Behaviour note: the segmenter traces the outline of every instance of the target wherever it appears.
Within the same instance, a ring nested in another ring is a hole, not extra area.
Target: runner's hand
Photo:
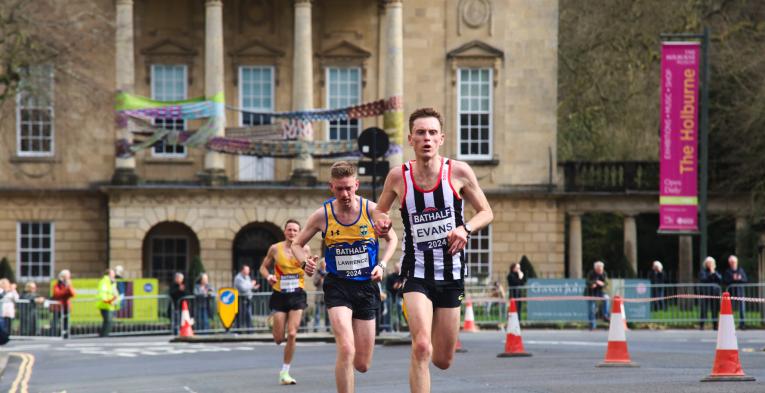
[[[317,256],[313,256],[306,259],[306,263],[304,269],[304,270],[309,277],[313,275],[316,270],[317,262],[318,258]]]
[[[383,271],[382,266],[378,265],[373,268],[371,274],[372,281],[379,282],[382,280],[383,275]]]
[[[378,213],[379,217],[374,223],[375,227],[375,232],[377,236],[386,236],[390,229],[392,225],[391,219],[388,214],[382,213]]]
[[[272,286],[277,282],[277,277],[276,279],[275,275],[269,274],[267,278],[268,283]],[[255,284],[254,280],[253,282],[253,286]]]
[[[461,226],[451,231],[447,235],[448,242],[449,248],[449,254],[453,255],[464,249],[467,244],[467,237],[468,235],[465,229]]]

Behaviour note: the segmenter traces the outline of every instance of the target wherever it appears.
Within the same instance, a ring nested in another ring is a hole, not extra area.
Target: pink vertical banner
[[[661,59],[660,172],[660,221],[659,230],[663,232],[698,232],[698,143],[700,42],[664,42],[662,46]]]

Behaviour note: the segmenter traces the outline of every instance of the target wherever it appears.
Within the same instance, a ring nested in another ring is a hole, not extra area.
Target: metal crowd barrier
[[[65,331],[63,327],[63,314],[60,309],[60,303],[56,301],[48,300],[37,302],[33,300],[23,299],[19,299],[9,305],[3,304],[4,315],[12,315],[4,317],[2,323],[4,327],[10,325],[10,334],[14,336],[34,336],[61,337]]]
[[[165,295],[155,296],[126,296],[121,299],[119,310],[112,312],[111,323],[107,333],[104,329],[104,320],[100,311],[97,306],[99,302],[98,298],[83,299],[73,298],[70,314],[70,337],[90,337],[108,335],[116,336],[162,334],[171,334],[173,330],[173,316],[175,312],[175,308],[169,296]]]

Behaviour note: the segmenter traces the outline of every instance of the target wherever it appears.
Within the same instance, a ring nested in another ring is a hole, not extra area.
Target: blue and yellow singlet
[[[371,271],[377,263],[378,241],[374,231],[374,226],[369,214],[369,201],[358,196],[360,207],[359,215],[353,223],[345,224],[339,222],[335,216],[332,203],[335,197],[324,202],[326,229],[322,234],[324,240],[326,268],[328,272],[341,278],[359,281],[371,280]]]

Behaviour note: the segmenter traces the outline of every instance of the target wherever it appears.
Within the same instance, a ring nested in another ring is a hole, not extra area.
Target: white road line
[[[530,340],[524,340],[524,343],[530,344],[543,345],[561,345],[584,346],[591,346],[602,347],[607,345],[607,343],[594,342],[576,341],[552,341]]]

